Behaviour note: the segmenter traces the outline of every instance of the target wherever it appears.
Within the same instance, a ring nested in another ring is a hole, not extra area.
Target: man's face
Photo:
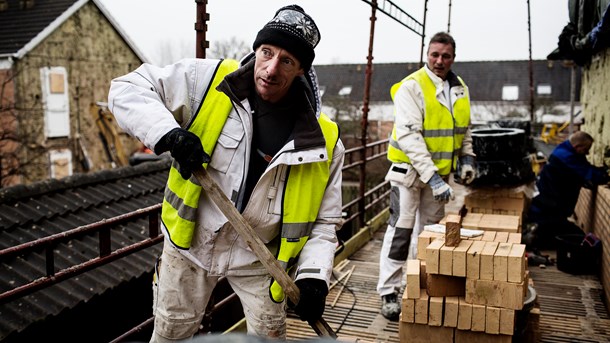
[[[446,44],[435,42],[430,44],[427,55],[427,65],[430,70],[436,75],[445,81],[447,75],[450,70],[455,58],[454,50],[451,44]]]
[[[300,63],[296,57],[287,51],[274,45],[262,44],[256,51],[256,56],[254,70],[254,80],[257,93],[264,100],[273,103],[277,102],[285,96],[295,78],[304,74],[304,70],[301,67]]]

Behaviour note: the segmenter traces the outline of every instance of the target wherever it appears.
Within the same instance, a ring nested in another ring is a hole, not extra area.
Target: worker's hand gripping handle
[[[216,183],[209,175],[205,169],[200,168],[193,173],[207,194],[231,223],[233,227],[256,255],[269,273],[280,285],[292,303],[297,304],[299,301],[300,293],[298,288],[292,278],[288,275],[251,227]],[[336,339],[336,334],[321,317],[317,322],[308,322],[319,336],[330,337]]]

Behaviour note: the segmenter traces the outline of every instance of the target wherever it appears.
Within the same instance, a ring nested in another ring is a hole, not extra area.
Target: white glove
[[[439,202],[446,203],[450,200],[455,199],[454,190],[435,172],[428,182],[428,183],[432,189],[434,200]]]
[[[464,184],[470,184],[475,178],[474,162],[474,158],[471,156],[466,155],[468,156],[463,156],[460,160],[461,168],[460,166],[461,171],[460,172],[460,178]]]
[[[475,178],[475,171],[472,165],[467,164],[461,166],[461,170],[460,177],[462,181],[466,184],[470,184]]]

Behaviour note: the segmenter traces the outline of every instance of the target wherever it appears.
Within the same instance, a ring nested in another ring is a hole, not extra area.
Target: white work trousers
[[[399,292],[403,276],[402,268],[406,261],[410,250],[416,255],[416,248],[409,249],[410,245],[416,245],[418,236],[424,225],[438,223],[444,216],[444,203],[434,200],[431,187],[416,178],[410,187],[406,187],[403,183],[391,181],[390,208],[390,217],[389,224],[385,233],[380,254],[380,265],[377,289],[380,296]],[[416,215],[418,219],[418,226],[416,229]]]
[[[192,337],[198,330],[212,292],[220,277],[208,275],[207,271],[194,264],[182,255],[171,244],[165,243],[153,285],[153,300],[154,330],[150,343],[163,343]],[[270,275],[238,276],[232,275],[227,277],[228,282],[241,301],[247,324],[248,334],[261,337],[284,340],[286,336],[286,317],[285,302],[279,303],[273,302],[269,295]]]

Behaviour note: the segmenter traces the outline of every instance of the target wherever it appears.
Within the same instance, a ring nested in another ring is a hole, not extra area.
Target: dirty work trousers
[[[164,244],[164,248],[158,265],[153,284],[153,299],[154,331],[150,342],[161,343],[185,339],[193,336],[198,330],[212,292],[220,277],[208,275],[207,271],[194,264],[186,258],[170,244]],[[232,275],[227,277],[228,282],[241,301],[247,323],[248,334],[255,336],[280,339],[285,339],[286,333],[286,319],[285,302],[279,303],[274,303],[269,296],[269,287],[271,280],[270,275],[238,276]]]
[[[390,180],[391,187],[390,200],[390,215],[389,224],[385,233],[380,254],[380,265],[377,291],[380,296],[399,292],[403,278],[402,268],[406,261],[409,253],[409,248],[413,234],[414,244],[418,243],[416,239],[424,225],[438,223],[444,216],[444,203],[438,202],[434,200],[431,188],[416,177],[409,188],[403,183]],[[418,215],[418,227],[415,229],[416,215]]]

